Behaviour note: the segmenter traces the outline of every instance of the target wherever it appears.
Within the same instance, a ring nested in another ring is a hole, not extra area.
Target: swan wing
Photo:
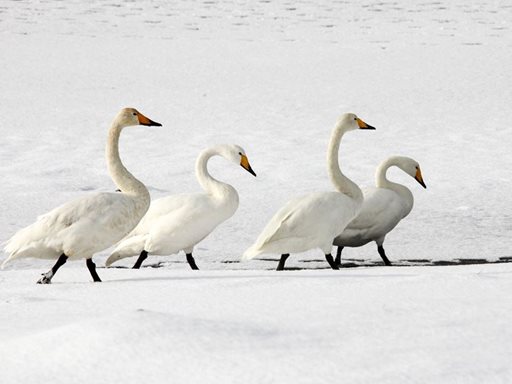
[[[259,254],[267,252],[276,253],[282,253],[300,252],[317,247],[325,248],[337,234],[341,232],[347,224],[357,213],[358,205],[354,200],[343,194],[336,192],[323,192],[307,195],[290,201],[274,215],[254,244],[243,254],[243,259],[250,259]],[[340,216],[344,216],[344,220],[339,220]]]
[[[341,235],[336,238],[334,244],[339,245],[356,246],[366,244],[367,242],[374,241],[384,236],[394,228],[403,217],[406,208],[402,202],[400,196],[396,193],[388,189],[382,188],[370,188],[364,190],[364,200],[361,210],[357,216],[345,229]]]
[[[202,240],[219,224],[234,214],[231,210],[226,211],[217,201],[207,194],[179,194],[155,200],[151,205],[146,215],[132,232],[118,244],[116,248],[107,261],[107,266],[122,258],[138,255],[144,250],[153,255],[168,255],[176,253],[181,250],[190,248]]]
[[[152,201],[148,210],[144,216],[133,230],[117,244],[115,248],[106,261],[107,267],[119,260],[125,258],[139,255],[144,250],[148,251],[146,248],[146,241],[148,240],[150,232],[156,228],[166,225],[166,220],[173,215],[177,214],[187,206],[190,206],[193,200],[192,195],[179,194],[169,196]]]
[[[127,237],[137,236],[143,234],[147,234],[156,221],[162,217],[176,210],[179,210],[193,195],[180,194],[169,196],[152,201],[148,210],[144,216],[133,230]]]
[[[206,237],[221,223],[232,215],[223,211],[219,206],[216,201],[206,194],[196,194],[182,197],[179,208],[175,209],[160,217],[155,221],[150,230],[147,245],[149,253],[162,255],[171,254],[192,248]]]
[[[79,257],[84,253],[90,252],[94,253],[109,246],[129,231],[136,223],[137,218],[133,217],[134,203],[131,198],[119,193],[99,193],[70,201],[41,216],[32,224],[18,231],[12,238],[8,240],[4,248],[9,257],[4,263],[15,258],[20,257],[54,258],[65,252],[70,257]],[[80,255],[76,254],[78,249],[83,250]]]

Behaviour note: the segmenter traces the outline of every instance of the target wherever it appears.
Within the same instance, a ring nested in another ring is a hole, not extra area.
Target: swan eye
[[[132,115],[137,116],[137,113],[135,112],[132,113],[134,114]]]
[[[357,121],[357,117],[356,118],[355,116],[354,121]]]
[[[240,152],[239,151],[239,155],[242,156],[242,153]]]

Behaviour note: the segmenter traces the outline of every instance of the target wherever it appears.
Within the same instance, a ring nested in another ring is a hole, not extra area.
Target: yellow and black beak
[[[241,161],[240,163],[241,167],[242,167],[254,176],[258,176],[256,174],[251,167],[249,162],[247,156],[242,154],[241,157]]]
[[[356,121],[360,129],[366,129],[375,130],[376,128],[372,126],[369,125],[362,120],[360,118],[356,117]]]
[[[138,120],[140,125],[147,126],[163,126],[160,123],[153,121],[145,116],[139,112],[137,114]]]
[[[420,168],[418,166],[416,169],[415,179],[419,182],[418,183],[421,185],[426,189],[427,188],[423,180]]]

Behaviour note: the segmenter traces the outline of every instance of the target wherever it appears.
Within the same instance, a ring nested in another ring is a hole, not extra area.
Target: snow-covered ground
[[[512,278],[512,264],[479,266],[348,269],[340,271],[204,271],[199,273],[147,268],[138,271],[114,269],[98,270],[105,282],[101,284],[89,283],[86,269],[64,268],[59,272],[59,279],[52,286],[37,286],[26,271],[13,271],[1,274],[0,309],[0,375],[3,383],[142,383],[478,383],[509,383],[512,379],[512,368],[510,364],[512,332],[510,326]]]
[[[70,263],[61,269],[50,287],[34,286],[34,282],[52,263],[24,259],[0,273],[0,382],[13,382],[22,373],[37,379],[49,374],[54,382],[82,381],[107,381],[123,370],[135,383],[143,377],[180,382],[435,382],[509,382],[512,336],[505,326],[510,314],[510,265],[329,271],[269,272],[275,261],[236,263],[275,211],[291,196],[330,188],[325,167],[325,152],[331,129],[338,115],[351,110],[378,129],[347,134],[341,146],[341,165],[347,175],[365,186],[373,183],[373,171],[380,161],[393,154],[409,155],[421,163],[427,191],[399,171],[389,172],[392,178],[409,186],[417,199],[412,213],[386,239],[389,260],[412,259],[500,258],[511,255],[509,238],[512,233],[510,108],[512,97],[512,6],[505,1],[395,2],[365,1],[140,1],[106,2],[0,1],[0,135],[1,206],[0,241],[4,241],[43,212],[82,194],[116,189],[106,171],[103,155],[107,128],[120,107],[133,106],[165,126],[161,128],[129,128],[122,133],[121,154],[128,169],[148,185],[153,197],[199,190],[192,171],[199,150],[219,142],[234,142],[245,148],[258,178],[218,158],[211,161],[210,172],[240,190],[240,211],[196,248],[196,260],[202,271],[191,273],[180,255],[152,261],[171,261],[163,269],[125,270],[98,270],[105,284],[91,284],[83,263]],[[318,250],[290,257],[289,267],[326,267]],[[379,260],[374,244],[344,251],[344,256]],[[102,266],[108,251],[94,257]],[[62,369],[54,372],[47,361]]]

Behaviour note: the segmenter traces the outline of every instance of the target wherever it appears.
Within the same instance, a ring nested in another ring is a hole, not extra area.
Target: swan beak
[[[153,121],[145,116],[139,112],[137,115],[138,119],[140,125],[147,126],[163,126],[160,123]]]
[[[241,155],[241,160],[240,165],[246,170],[254,176],[258,176],[256,174],[251,167],[247,157],[246,155]]]
[[[422,176],[420,168],[418,167],[416,170],[415,178],[418,182],[421,185],[426,189],[427,187],[424,182]]]
[[[369,125],[359,118],[356,118],[357,123],[360,129],[366,129],[375,130],[376,128],[372,126]]]

